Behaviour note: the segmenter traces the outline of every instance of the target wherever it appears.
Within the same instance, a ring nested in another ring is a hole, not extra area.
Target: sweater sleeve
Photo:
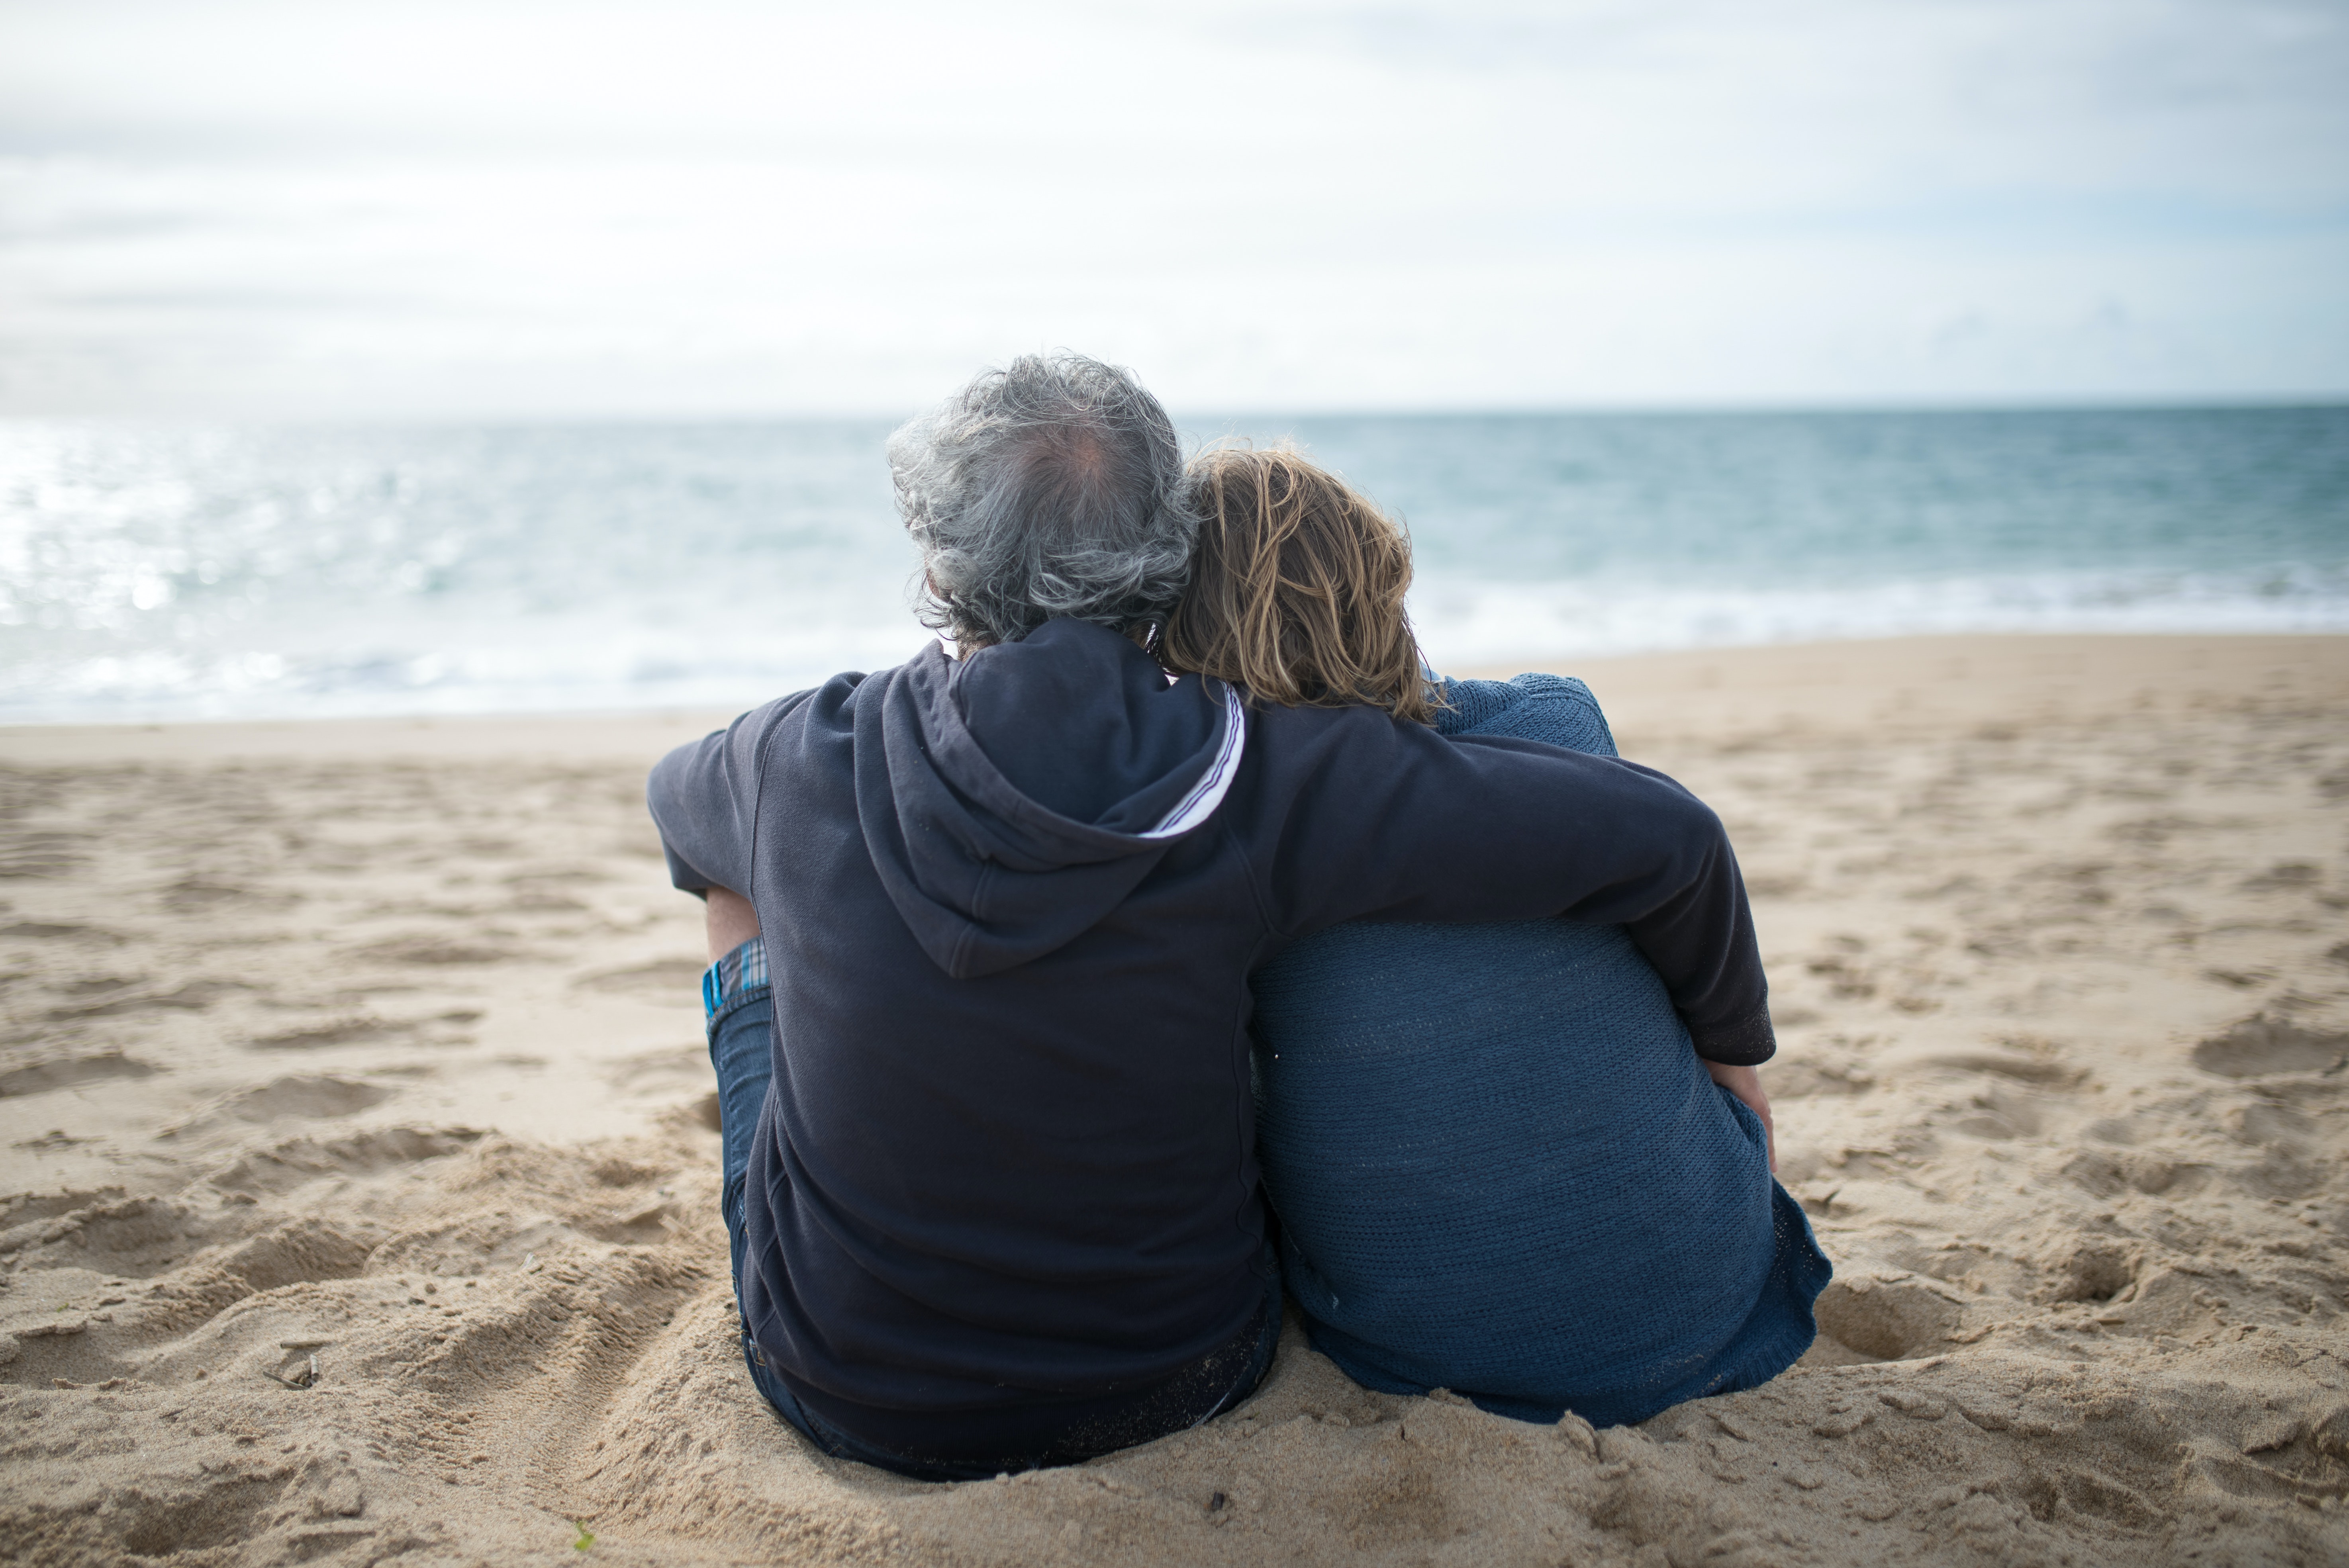
[[[1624,926],[1661,975],[1702,1057],[1733,1066],[1762,1062],[1775,1050],[1748,897],[1723,823],[1701,800],[1668,777],[1639,765],[1508,737],[1444,737],[1363,707],[1347,710],[1278,710],[1258,716],[1268,749],[1270,807],[1280,816],[1257,860],[1266,907],[1282,941],[1350,919],[1444,922],[1512,921],[1554,916]]]
[[[753,710],[722,729],[669,753],[654,768],[647,782],[647,804],[660,836],[674,887],[699,893],[716,886],[748,896],[756,815],[760,750],[779,719],[802,699],[794,696]]]

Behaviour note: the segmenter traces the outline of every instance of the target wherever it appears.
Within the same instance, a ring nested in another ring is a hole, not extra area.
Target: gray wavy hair
[[[1186,495],[1179,438],[1161,405],[1124,369],[1066,353],[1018,357],[1006,368],[987,370],[940,407],[905,425],[892,435],[886,450],[901,514],[924,559],[917,604],[924,624],[969,645],[1017,641],[1053,616],[1070,616],[1126,632],[1171,610],[1187,583],[1198,523]]]

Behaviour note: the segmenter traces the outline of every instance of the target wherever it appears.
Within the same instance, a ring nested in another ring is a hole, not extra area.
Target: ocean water
[[[192,428],[0,423],[0,722],[735,707],[909,655],[926,636],[907,607],[915,558],[895,521],[882,453],[886,420],[677,426]],[[1195,438],[1293,439],[1407,518],[1419,562],[1412,614],[1437,665],[1520,659],[1568,667],[1578,657],[1665,648],[1951,631],[2349,631],[2349,407],[2208,410],[1212,418],[1184,422]]]

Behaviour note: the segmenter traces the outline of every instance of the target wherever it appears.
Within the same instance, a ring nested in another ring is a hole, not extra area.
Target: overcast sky
[[[1063,345],[1131,364],[1181,409],[2027,403],[2349,396],[2349,0],[1605,0],[1551,5],[740,5],[314,0],[0,0],[0,414],[531,418],[905,411],[1017,351]]]

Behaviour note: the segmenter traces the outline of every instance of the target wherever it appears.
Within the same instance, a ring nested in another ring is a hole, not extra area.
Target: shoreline
[[[1776,723],[1812,727],[1982,722],[2002,716],[2044,718],[2124,705],[2159,711],[2232,696],[2248,679],[2276,698],[2327,699],[2349,689],[2349,634],[2104,634],[1979,633],[1686,649],[1585,659],[1537,656],[1454,665],[1446,675],[1498,680],[1529,669],[1583,677],[1619,730],[1692,735],[1715,725],[1732,736]],[[654,760],[668,749],[726,725],[744,708],[657,707],[583,712],[46,723],[0,726],[0,761],[36,765],[80,764],[165,753],[190,759],[376,755],[467,759],[538,753]],[[2031,692],[2029,706],[2014,716],[2005,692],[2020,685]]]

